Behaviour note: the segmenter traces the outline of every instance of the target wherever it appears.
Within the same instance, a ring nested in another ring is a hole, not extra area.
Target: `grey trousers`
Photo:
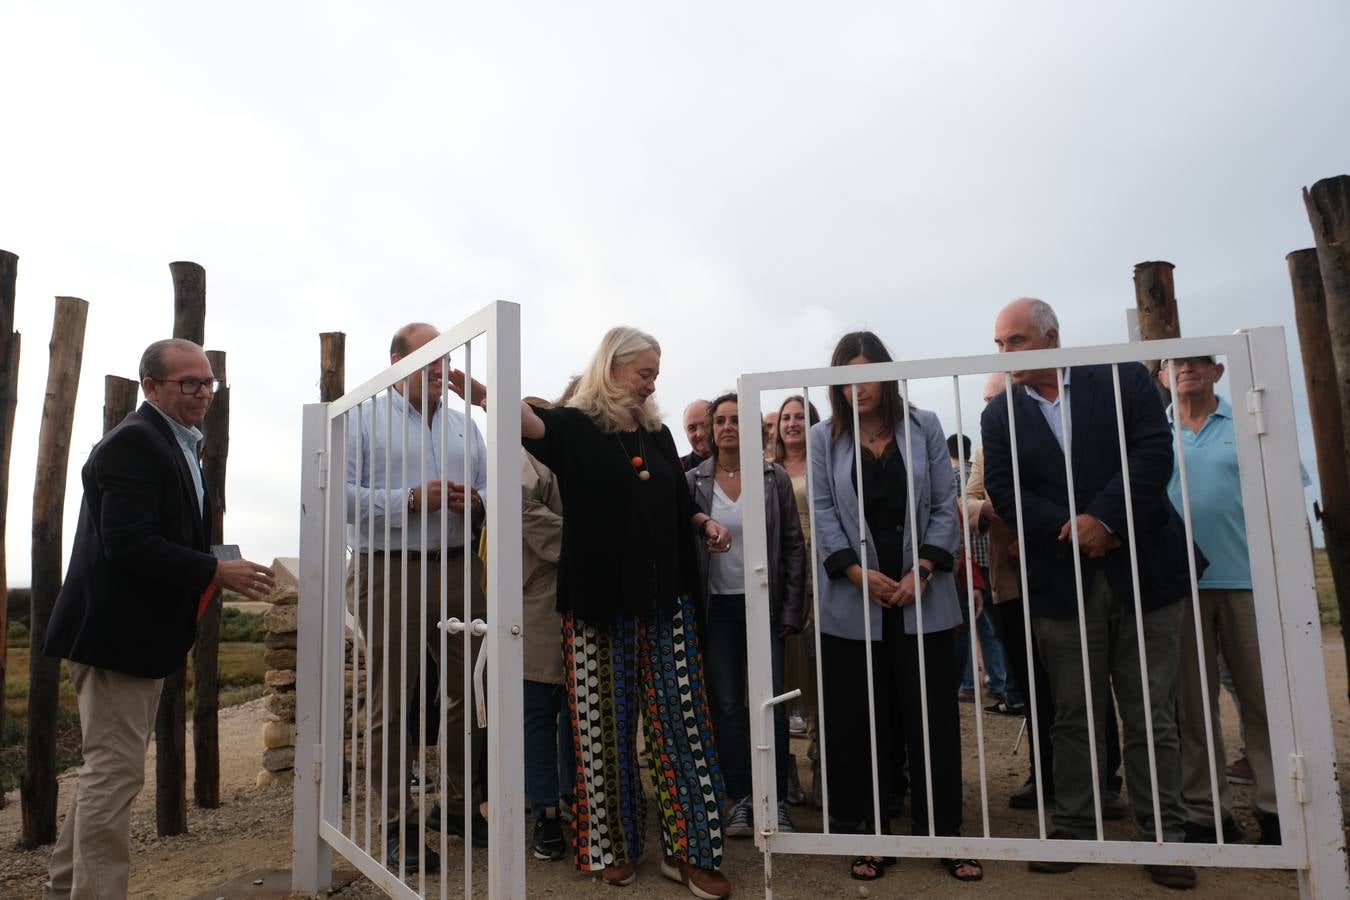
[[[1207,753],[1203,701],[1199,672],[1194,611],[1190,599],[1183,600],[1184,616],[1180,634],[1182,656],[1179,687],[1178,716],[1182,742],[1183,794],[1188,821],[1207,826],[1215,825],[1210,778],[1211,759],[1217,777],[1221,815],[1226,818],[1233,814],[1232,792],[1226,778],[1226,753],[1219,711],[1219,677],[1216,654],[1221,650],[1228,665],[1239,702],[1248,758],[1255,776],[1250,801],[1256,814],[1276,814],[1276,796],[1252,590],[1200,590],[1199,600],[1213,739],[1213,757]]]
[[[76,784],[72,787],[70,805],[49,866],[49,881],[43,891],[43,900],[97,900],[127,897],[130,862],[130,806],[144,784],[146,756],[163,680],[143,678],[72,662],[66,664],[78,698],[84,761]]]
[[[1113,690],[1123,726],[1123,754],[1129,800],[1143,840],[1154,840],[1154,822],[1143,690],[1133,596],[1115,597],[1104,574],[1096,573],[1085,586],[1084,604],[1100,789],[1106,792],[1105,722],[1101,714],[1108,709],[1108,692]],[[1079,838],[1096,838],[1087,713],[1087,692],[1084,682],[1077,616],[1064,619],[1037,617],[1032,621],[1037,647],[1051,682],[1056,715],[1050,734],[1054,749],[1055,810],[1053,824]],[[1175,714],[1182,602],[1145,612],[1143,618],[1160,810],[1165,841],[1183,841],[1185,818],[1181,795],[1182,778],[1180,744]]]
[[[369,568],[364,554],[355,613],[366,639],[366,652],[361,659],[362,681],[368,668],[372,678],[369,706],[371,726],[369,737],[372,760],[369,774],[375,798],[383,798],[388,823],[399,819],[401,800],[409,821],[416,819],[418,806],[409,793],[409,776],[420,746],[408,731],[411,719],[422,716],[421,703],[411,703],[418,693],[422,655],[430,654],[429,666],[440,661],[440,560],[426,560],[426,617],[422,618],[421,560],[408,559],[406,591],[401,576],[401,556],[393,552],[388,558],[377,554]],[[463,634],[447,636],[442,691],[446,699],[444,756],[448,794],[440,799],[445,815],[461,816],[465,793],[463,739],[466,713],[473,719],[462,680]],[[464,619],[463,583],[464,557],[446,559],[447,616]],[[486,732],[473,723],[471,742],[473,800],[486,800],[485,767]],[[472,555],[471,615],[486,619],[486,598],[481,586],[483,570],[480,559]],[[439,735],[418,731],[433,755]],[[386,565],[389,577],[387,616],[384,589]],[[363,709],[356,724],[364,735],[366,717]],[[481,638],[473,638],[473,660],[481,648]],[[422,693],[427,705],[439,701]],[[359,758],[364,759],[365,750],[358,748]],[[367,625],[367,605],[372,621]]]

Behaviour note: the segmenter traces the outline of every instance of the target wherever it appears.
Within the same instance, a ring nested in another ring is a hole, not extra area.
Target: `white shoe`
[[[798,713],[794,713],[789,717],[788,724],[788,728],[791,735],[804,735],[808,732],[808,727],[804,718]]]
[[[745,838],[753,836],[754,832],[753,816],[750,797],[748,796],[735,801],[727,815],[723,831],[729,837]]]

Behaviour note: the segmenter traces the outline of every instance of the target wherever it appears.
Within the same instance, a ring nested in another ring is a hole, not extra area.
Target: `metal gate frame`
[[[520,307],[500,300],[483,308],[335,402],[304,405],[303,417],[293,870],[293,890],[314,893],[331,885],[332,851],[336,850],[392,896],[411,899],[419,895],[343,833],[341,818],[344,759],[344,638],[346,553],[344,507],[346,437],[345,412],[479,336],[487,336],[487,381],[498,414],[488,415],[486,436],[488,496],[486,526],[493,542],[487,565],[487,628],[482,647],[492,661],[487,668],[488,758],[490,785],[488,870],[490,899],[525,896],[524,831],[521,564],[520,395]],[[471,888],[471,870],[465,869],[465,893]]]
[[[786,853],[1040,860],[1295,869],[1302,898],[1350,897],[1334,741],[1323,659],[1320,622],[1300,475],[1292,389],[1283,328],[1270,327],[1219,336],[954,358],[750,374],[738,378],[742,470],[753,471],[760,463],[761,392],[873,381],[948,378],[959,388],[958,377],[1019,369],[1036,369],[1210,355],[1226,357],[1233,405],[1272,753],[1277,775],[1277,803],[1284,841],[1278,846],[1047,840],[1043,815],[1038,839],[990,837],[988,833],[987,782],[980,785],[985,812],[983,837],[947,837],[781,833],[776,830],[773,706],[789,697],[772,695],[766,533],[763,515],[744,516],[747,633],[756,842],[764,853],[765,897],[772,897],[772,853]],[[764,510],[763,480],[747,479],[743,487],[746,510]],[[957,433],[961,432],[958,396]]]

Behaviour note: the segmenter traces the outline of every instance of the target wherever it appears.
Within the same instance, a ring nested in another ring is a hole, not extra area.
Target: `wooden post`
[[[1320,503],[1314,507],[1323,528],[1326,547],[1342,623],[1342,639],[1350,661],[1350,473],[1344,455],[1342,413],[1322,279],[1315,249],[1304,249],[1288,254],[1287,259],[1291,280],[1298,333],[1313,431],[1320,489]]]
[[[1319,270],[1321,275],[1332,356],[1336,373],[1341,412],[1342,430],[1350,425],[1350,176],[1342,175],[1316,182],[1310,190],[1305,188],[1303,194],[1314,236]],[[1350,445],[1343,440],[1342,454],[1350,468]]]
[[[32,544],[32,589],[30,623],[30,674],[26,744],[26,771],[21,788],[23,825],[20,845],[28,849],[56,840],[56,786],[55,730],[58,705],[59,661],[41,653],[47,626],[62,580],[62,531],[65,488],[75,402],[79,379],[88,304],[79,298],[56,297],[47,383],[39,437],[38,457],[33,499]]]
[[[159,836],[187,833],[186,755],[186,659],[183,666],[165,678],[155,725],[156,747],[156,827]],[[192,341],[200,345],[204,343],[205,301],[205,271],[196,263],[179,261],[170,263],[174,292],[174,314],[173,337]]]
[[[20,354],[20,335],[13,330],[16,297],[17,255],[0,249],[0,430],[0,488],[0,734],[4,734],[7,661],[8,598],[5,541],[7,522],[8,477],[13,428],[17,399],[18,366]],[[0,794],[0,808],[5,807],[4,797]]]
[[[218,592],[199,620],[193,656],[194,685],[193,734],[194,756],[194,802],[199,808],[213,809],[220,806],[220,765],[218,731],[218,698],[219,684],[218,655],[223,598]],[[201,426],[205,435],[202,456],[203,487],[211,503],[210,541],[214,545],[224,543],[223,528],[225,505],[226,466],[229,442],[229,391],[227,386],[226,355],[223,351],[208,351],[207,356],[215,376],[221,384]]]
[[[1133,274],[1140,339],[1145,341],[1180,337],[1179,321],[1174,289],[1173,264],[1165,261],[1146,261],[1135,265]],[[1170,392],[1155,379],[1165,404],[1170,402]],[[1160,361],[1154,360],[1145,363],[1151,375],[1156,375]]]
[[[103,434],[107,434],[135,409],[138,397],[139,383],[134,380],[114,375],[106,375],[103,412]]]
[[[173,337],[189,340],[204,347],[205,297],[205,269],[197,263],[185,261],[170,262],[170,267],[174,290],[174,318]]]
[[[320,333],[321,358],[320,398],[322,402],[331,402],[341,397],[344,392],[345,366],[345,333],[339,332]]]

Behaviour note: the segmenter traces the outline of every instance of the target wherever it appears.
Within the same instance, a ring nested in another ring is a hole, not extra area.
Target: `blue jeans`
[[[744,595],[711,595],[703,638],[704,662],[716,743],[729,799],[738,800],[752,794],[750,730],[749,724],[745,602]],[[777,789],[780,799],[786,796],[790,759],[786,704],[779,704],[774,709]],[[783,643],[774,624],[771,638],[773,693],[781,693],[783,681]]]
[[[996,625],[987,606],[976,621],[985,670],[989,679],[987,690],[990,694],[1004,695],[1010,686],[1005,663],[1003,645]],[[973,671],[971,665],[969,632],[969,628],[956,633],[955,640],[958,665],[964,672],[960,685],[961,690],[973,690]],[[969,616],[968,606],[962,601],[963,620]]]
[[[557,806],[562,792],[571,793],[575,776],[571,731],[564,686],[527,680],[524,684],[524,762],[526,795],[532,813],[540,818],[545,808]]]

